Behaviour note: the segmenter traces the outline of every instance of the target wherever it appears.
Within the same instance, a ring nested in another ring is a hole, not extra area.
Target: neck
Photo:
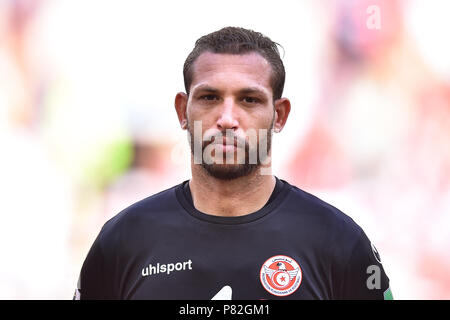
[[[266,203],[270,197],[274,189],[276,182],[275,177],[271,174],[266,174],[262,175],[259,168],[249,175],[230,180],[223,180],[213,177],[206,172],[204,168],[197,164],[192,164],[192,178],[189,183],[194,205],[197,210],[208,214],[220,216],[240,216],[252,213],[262,208]],[[265,173],[270,172],[270,167],[264,167]]]

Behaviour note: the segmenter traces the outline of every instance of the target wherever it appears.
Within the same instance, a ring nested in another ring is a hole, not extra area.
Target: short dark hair
[[[281,98],[283,92],[285,79],[285,71],[283,63],[281,59],[277,45],[280,45],[259,32],[237,27],[226,27],[219,30],[199,38],[195,43],[195,47],[188,56],[184,64],[183,72],[185,89],[188,94],[192,80],[192,67],[195,61],[202,53],[206,52],[230,54],[244,54],[252,52],[256,52],[262,55],[269,63],[272,69],[272,73],[270,82],[273,92],[273,96],[274,100]]]

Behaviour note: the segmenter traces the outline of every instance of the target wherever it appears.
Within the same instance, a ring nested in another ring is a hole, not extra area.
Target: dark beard
[[[262,165],[262,161],[267,157],[270,151],[271,147],[272,130],[273,126],[273,122],[268,130],[267,139],[267,155],[263,155],[264,159],[261,159],[259,152],[257,152],[257,156],[256,163],[250,163],[249,158],[250,151],[250,147],[247,141],[245,143],[245,161],[243,164],[239,163],[227,164],[209,164],[204,161],[201,161],[201,165],[209,175],[215,178],[222,180],[231,180],[250,175],[255,171]],[[191,152],[194,157],[194,143],[193,130],[189,124],[187,129],[188,129],[191,151]],[[202,142],[202,157],[206,147],[210,142]],[[226,137],[225,132],[222,132],[222,135]],[[258,147],[259,149],[259,142]]]
[[[201,165],[209,175],[215,178],[222,180],[231,180],[235,179],[249,175],[255,171],[261,165],[257,163],[255,164],[249,164],[246,158],[246,162],[243,164],[208,164],[203,161]]]

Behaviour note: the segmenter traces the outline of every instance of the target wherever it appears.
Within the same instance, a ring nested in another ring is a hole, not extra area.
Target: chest
[[[124,263],[124,267],[120,268],[120,294],[123,299],[194,299],[209,300],[213,298],[228,299],[247,299],[251,300],[268,299],[325,299],[330,297],[330,280],[327,274],[328,263],[312,252],[318,252],[310,247],[314,244],[294,241],[279,235],[273,238],[258,234],[228,232],[216,233],[212,236],[199,233],[187,237],[181,232],[176,236],[150,245],[138,254],[139,258],[129,257],[130,262]]]

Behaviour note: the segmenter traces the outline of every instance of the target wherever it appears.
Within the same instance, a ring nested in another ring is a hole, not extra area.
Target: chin
[[[232,180],[250,175],[252,173],[258,168],[258,165],[254,164],[202,164],[202,166],[209,175],[215,178],[222,180]]]

